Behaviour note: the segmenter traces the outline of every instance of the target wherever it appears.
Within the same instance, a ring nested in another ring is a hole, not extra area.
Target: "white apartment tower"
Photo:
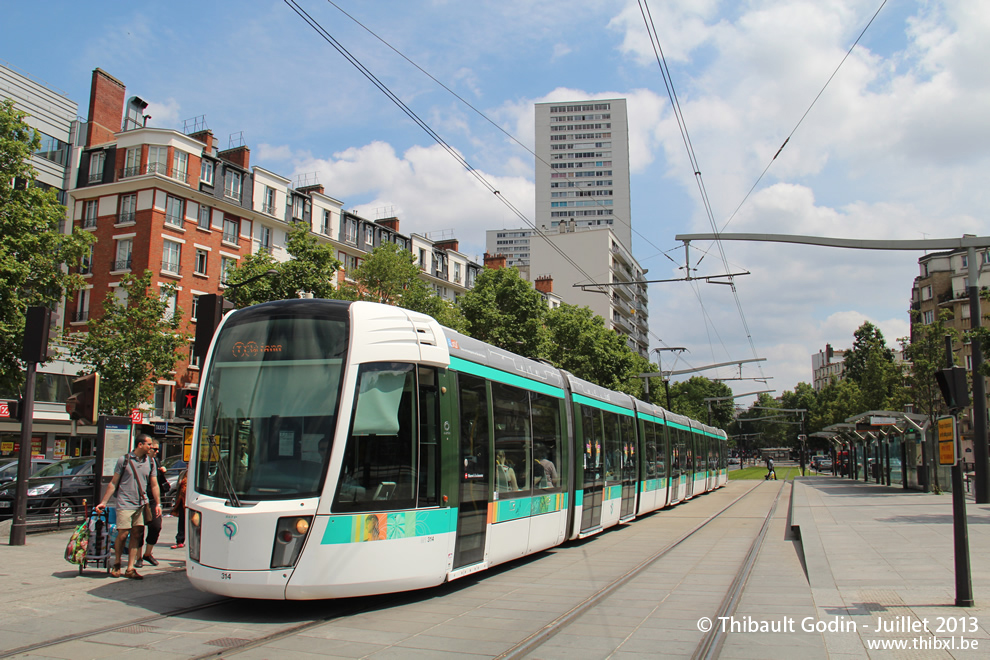
[[[634,284],[644,280],[645,272],[631,256],[631,215],[627,110],[625,98],[535,104],[536,196],[535,227],[488,230],[486,246],[488,253],[506,256],[506,266],[516,266],[527,279],[551,278],[557,287],[553,290],[565,303],[588,307],[605,320],[607,326],[624,335],[630,348],[646,357],[649,346],[646,284]],[[605,284],[581,289],[574,284]]]

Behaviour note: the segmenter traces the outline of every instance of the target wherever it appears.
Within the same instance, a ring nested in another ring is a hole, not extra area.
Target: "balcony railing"
[[[234,244],[238,244],[238,238],[236,233],[233,233],[225,231],[224,230],[222,240],[225,242]]]
[[[94,215],[93,217],[84,217],[83,222],[83,228],[95,228],[97,225],[97,219]]]
[[[180,265],[176,262],[172,262],[168,260],[163,260],[162,265],[162,270],[171,273],[176,274],[180,274]]]
[[[78,310],[72,314],[72,322],[87,322],[88,318],[89,310],[87,309],[85,310]]]
[[[173,168],[161,163],[150,163],[145,165],[128,167],[123,168],[117,171],[118,178],[121,179],[150,174],[159,174],[184,183],[190,184],[188,171],[180,168]]]
[[[92,184],[94,183],[98,183],[102,182],[103,178],[103,171],[101,171],[89,174],[88,179],[88,183]]]
[[[122,212],[118,214],[117,224],[125,224],[134,223],[136,220],[136,216],[135,212]]]
[[[183,219],[181,216],[170,214],[166,214],[165,219],[166,224],[181,228],[183,225]]]
[[[262,212],[271,215],[275,216],[275,206],[272,204],[263,203],[262,206]]]
[[[258,249],[259,254],[260,253],[265,253],[269,255],[271,255],[273,250],[272,246],[260,245]]]
[[[130,270],[132,261],[132,257],[128,257],[128,258],[115,261],[113,265],[113,271],[117,271]]]

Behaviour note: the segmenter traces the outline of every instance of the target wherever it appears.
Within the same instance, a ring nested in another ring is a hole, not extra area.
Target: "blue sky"
[[[183,121],[203,114],[223,148],[230,134],[242,132],[255,164],[289,177],[316,173],[327,192],[368,217],[397,213],[404,233],[453,231],[467,255],[482,256],[485,229],[519,226],[515,219],[281,0],[152,3],[6,2],[0,32],[0,59],[64,92],[86,111],[92,69],[102,67],[151,104],[151,125],[182,130]],[[990,14],[979,0],[910,1],[888,3],[725,231],[900,239],[986,234],[990,164]],[[421,2],[335,0],[339,6],[527,146],[533,146],[533,103],[578,98],[627,97],[630,115],[634,253],[653,278],[677,277],[684,258],[676,233],[711,232],[636,0]],[[719,227],[723,226],[812,102],[883,0],[751,0],[745,3],[704,0],[648,1]],[[653,346],[688,346],[676,369],[756,356],[768,358],[761,367],[747,366],[743,375],[772,377],[767,386],[749,381],[729,381],[737,393],[771,388],[781,392],[811,378],[811,354],[829,344],[845,348],[864,319],[879,324],[891,344],[908,332],[907,309],[919,254],[843,251],[821,248],[725,242],[729,270],[753,273],[737,278],[738,304],[726,286],[681,283],[655,284],[649,289]],[[297,0],[309,13],[521,210],[532,218],[534,159],[529,153],[324,0]],[[697,266],[701,275],[724,272],[714,251]],[[692,245],[694,259],[711,246]],[[735,369],[704,373],[731,377]]]

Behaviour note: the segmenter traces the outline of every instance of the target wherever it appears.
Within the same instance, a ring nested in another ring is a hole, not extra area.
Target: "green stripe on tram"
[[[611,412],[632,417],[635,413],[632,409],[625,408],[606,402],[600,401],[580,394],[574,393],[573,398],[574,402]]]
[[[492,523],[504,522],[564,510],[566,506],[567,497],[565,493],[550,493],[544,495],[498,500],[493,502]]]
[[[639,413],[639,418],[643,420],[663,425],[667,424],[666,420],[647,414],[643,413]]]
[[[535,380],[507,372],[484,365],[477,364],[451,355],[450,369],[467,373],[491,380],[564,399],[564,389]]]
[[[445,509],[382,513],[375,512],[350,515],[330,515],[320,544],[338,544],[420,537],[450,533],[456,531],[457,515],[457,508],[449,507]]]

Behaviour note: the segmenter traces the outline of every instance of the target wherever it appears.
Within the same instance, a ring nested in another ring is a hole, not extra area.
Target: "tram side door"
[[[630,416],[623,416],[620,423],[622,443],[623,464],[621,470],[622,487],[621,496],[620,519],[624,519],[633,515],[636,510],[636,503],[639,480],[638,462],[639,458],[636,448],[636,438],[635,419]]]
[[[461,373],[458,376],[459,439],[458,468],[459,499],[458,504],[457,525],[453,563],[453,570],[483,561],[485,556],[488,515],[489,488],[491,468],[489,445],[490,435],[490,408],[485,379]]]
[[[602,452],[603,428],[602,411],[582,405],[580,419],[584,449],[582,465],[582,482],[579,486],[583,489],[581,531],[588,531],[601,525],[605,469]]]

